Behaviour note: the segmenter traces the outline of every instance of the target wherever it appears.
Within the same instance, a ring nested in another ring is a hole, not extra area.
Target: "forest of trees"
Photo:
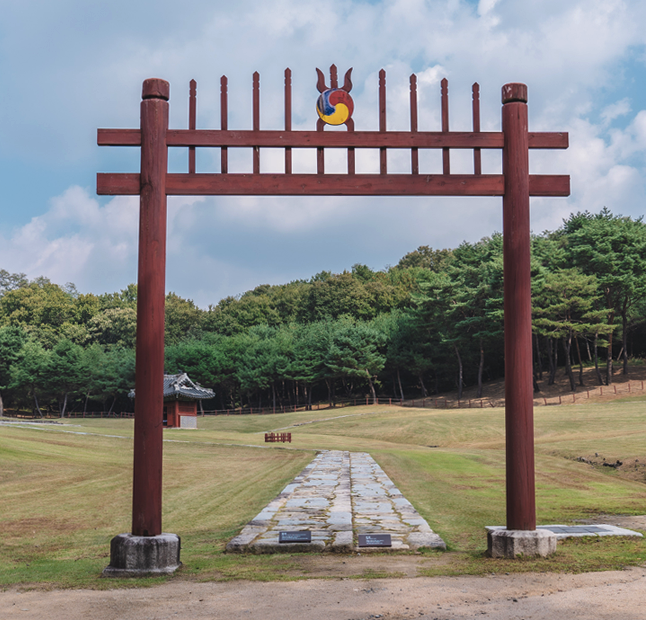
[[[359,264],[340,274],[322,272],[309,279],[276,286],[262,285],[237,297],[228,297],[205,310],[171,292],[166,297],[166,372],[187,372],[192,379],[215,390],[216,398],[206,408],[285,405],[358,396],[409,398],[476,385],[480,396],[483,382],[503,377],[503,278],[502,235],[496,233],[475,243],[464,243],[452,250],[422,246],[381,272]],[[614,363],[627,374],[629,359],[646,356],[646,224],[640,219],[617,216],[605,209],[598,214],[578,213],[569,217],[558,230],[532,236],[533,315],[535,376],[553,384],[558,368],[568,376],[572,390],[583,383],[583,365],[593,365],[598,384],[611,384]],[[134,385],[134,348],[136,332],[136,286],[132,284],[118,293],[98,295],[79,293],[73,285],[59,286],[42,277],[32,280],[0,269],[0,414],[3,406],[64,415],[69,410],[132,411],[127,393]]]

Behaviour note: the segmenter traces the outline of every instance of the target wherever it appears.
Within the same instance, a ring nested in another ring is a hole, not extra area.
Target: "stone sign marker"
[[[294,531],[290,532],[284,531],[279,532],[279,543],[310,543],[312,539],[310,531]]]
[[[391,535],[387,534],[369,534],[365,535],[358,535],[358,547],[392,547]]]

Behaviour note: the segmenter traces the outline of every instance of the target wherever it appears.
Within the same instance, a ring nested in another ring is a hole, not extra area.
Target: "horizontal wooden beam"
[[[570,175],[533,175],[529,174],[529,181],[530,196],[539,197],[566,197],[570,195]]]
[[[140,173],[97,173],[97,195],[140,195]]]
[[[498,149],[503,147],[503,132],[376,132],[360,131],[356,132],[334,131],[327,132],[307,131],[283,131],[265,130],[257,131],[207,130],[200,130],[168,130],[167,135],[167,145],[175,147],[245,147],[282,148],[397,148],[405,149],[416,148],[445,148],[468,149],[481,148]],[[141,141],[139,129],[98,129],[98,146],[139,146]],[[557,133],[542,132],[529,134],[529,148],[542,149],[564,149],[568,147],[568,133]]]
[[[569,146],[569,136],[568,132],[529,132],[528,135],[530,149],[567,149]]]
[[[141,131],[138,129],[123,129],[99,128],[97,131],[97,142],[98,146],[141,146]]]
[[[439,132],[366,132],[330,131],[326,132],[308,131],[256,131],[184,130],[168,130],[167,139],[168,146],[241,147],[261,147],[274,148],[278,147],[305,148],[436,148],[450,147],[462,149],[467,148],[503,148],[503,136],[502,132],[480,133],[458,132],[445,133]]]
[[[166,195],[263,195],[378,196],[502,196],[504,191],[504,177],[500,175],[461,175],[359,174],[353,175],[322,174],[169,174],[166,181]],[[137,195],[140,191],[140,179],[137,173],[99,173],[97,177],[97,194],[102,195]],[[570,180],[568,175],[530,175],[530,196],[568,196],[570,192]]]

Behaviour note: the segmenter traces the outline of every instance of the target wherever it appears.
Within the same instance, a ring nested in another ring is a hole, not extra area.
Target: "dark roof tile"
[[[174,375],[164,375],[164,398],[169,398],[174,396],[177,398],[202,399],[208,399],[213,398],[215,394],[213,390],[201,386],[191,381],[186,372]],[[134,389],[129,392],[129,398],[135,398],[135,391]]]

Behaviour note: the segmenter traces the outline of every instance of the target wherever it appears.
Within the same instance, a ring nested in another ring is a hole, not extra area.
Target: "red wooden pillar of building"
[[[161,515],[162,509],[163,386],[164,366],[164,325],[167,200],[166,195],[167,154],[166,137],[169,113],[169,83],[160,79],[146,79],[143,84],[141,111],[141,170],[137,318],[136,397],[135,408],[133,494],[132,534],[136,536],[156,536],[162,533]]]
[[[505,363],[505,395],[507,530],[536,530],[534,459],[532,353],[530,243],[529,178],[527,88],[525,84],[511,83],[502,87],[502,126],[504,137],[503,162],[504,187],[503,206]]]

